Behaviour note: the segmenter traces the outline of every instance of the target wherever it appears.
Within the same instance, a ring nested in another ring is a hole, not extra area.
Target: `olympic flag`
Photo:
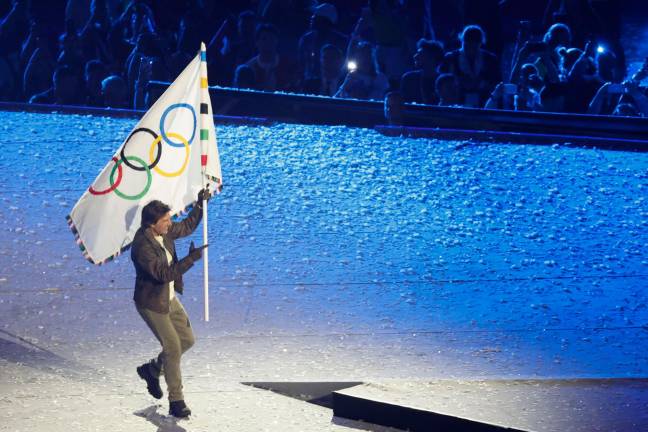
[[[140,224],[142,207],[152,200],[157,199],[169,205],[173,215],[181,214],[194,204],[198,191],[207,185],[212,192],[222,189],[221,168],[210,99],[208,91],[205,45],[202,43],[200,52],[140,120],[69,214],[67,220],[85,257],[94,264],[102,264],[111,260],[129,247]],[[204,208],[204,239],[206,243],[206,202]],[[207,256],[205,256],[205,296],[207,276]]]

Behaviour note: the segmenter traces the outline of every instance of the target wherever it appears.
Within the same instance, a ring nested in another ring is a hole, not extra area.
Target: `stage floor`
[[[182,360],[187,401],[196,416],[178,425],[188,431],[215,430],[349,430],[328,409],[239,384],[252,381],[360,381],[364,382],[502,379],[648,378],[648,254],[648,155],[562,147],[525,146],[385,137],[369,130],[293,125],[217,127],[225,188],[209,205],[211,322],[202,322],[201,269],[198,265],[187,274],[184,302],[197,337],[196,345]],[[128,254],[99,268],[84,261],[64,218],[136,123],[132,120],[56,114],[32,114],[0,112],[4,134],[0,162],[0,431],[156,430],[155,404],[134,372],[137,365],[155,355],[158,346],[131,302],[134,273]],[[179,253],[188,249],[192,237],[178,242]]]

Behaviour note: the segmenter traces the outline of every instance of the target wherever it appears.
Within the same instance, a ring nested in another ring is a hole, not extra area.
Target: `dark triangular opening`
[[[286,396],[318,405],[331,409],[333,408],[332,392],[352,387],[363,384],[362,382],[242,382],[242,384],[274,392]]]

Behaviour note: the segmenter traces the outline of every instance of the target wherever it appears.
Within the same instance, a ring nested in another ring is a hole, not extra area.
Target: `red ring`
[[[91,185],[88,190],[92,195],[101,195],[109,193],[115,190],[119,185],[121,181],[122,177],[122,168],[121,164],[118,164],[118,161],[116,157],[112,157],[112,161],[113,161],[117,164],[118,172],[118,177],[114,184],[110,187],[102,191],[95,191]]]

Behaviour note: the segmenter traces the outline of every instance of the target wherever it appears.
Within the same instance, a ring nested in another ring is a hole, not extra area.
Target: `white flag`
[[[88,260],[96,264],[101,264],[112,259],[128,248],[140,224],[142,208],[151,200],[159,200],[170,206],[173,215],[182,213],[195,203],[198,191],[205,185],[209,185],[210,192],[219,191],[222,186],[221,168],[213,121],[213,113],[208,92],[205,48],[203,43],[200,52],[149,110],[144,115],[92,184],[75,205],[67,219],[81,249]]]

